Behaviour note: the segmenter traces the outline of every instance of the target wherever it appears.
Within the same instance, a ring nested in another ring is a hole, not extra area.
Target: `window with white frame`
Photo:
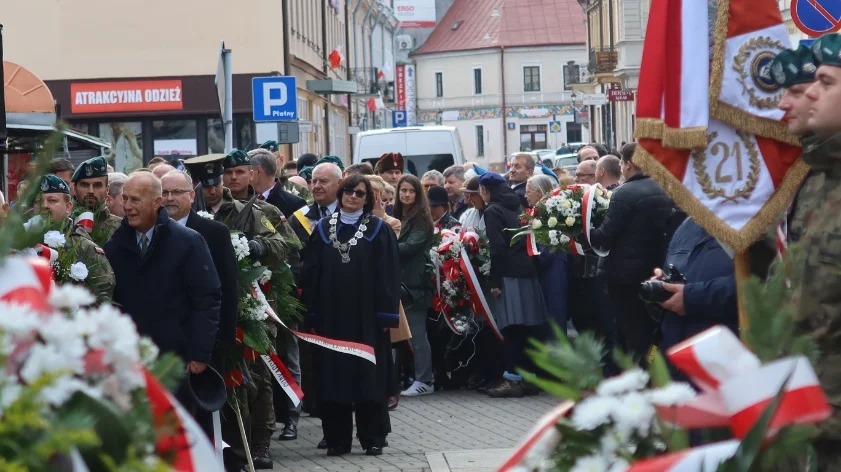
[[[540,66],[523,66],[523,76],[524,92],[541,92]]]
[[[484,129],[483,125],[475,125],[476,137],[476,157],[484,156],[485,151],[484,146]]]
[[[310,152],[309,139],[310,135],[302,133],[301,132],[299,142],[293,145],[294,158],[296,159],[302,155]],[[299,117],[299,120],[308,120],[309,115],[308,110],[309,104],[306,98],[298,96],[297,99],[297,105]]]
[[[473,70],[473,91],[474,95],[481,95],[483,92],[482,73],[482,69],[479,67],[475,67]]]
[[[564,90],[572,90],[571,85],[574,84],[580,83],[580,65],[575,64],[571,65],[568,64],[563,66],[564,86]]]

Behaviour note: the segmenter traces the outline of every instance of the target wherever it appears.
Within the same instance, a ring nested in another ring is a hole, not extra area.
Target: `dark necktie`
[[[263,194],[261,194],[258,196],[258,200],[265,201],[265,196],[264,198]]]
[[[326,207],[321,206],[320,209],[321,213],[321,217],[327,217],[329,213],[328,212],[328,208]]]
[[[145,254],[148,248],[148,238],[144,232],[140,237],[140,246],[141,254]]]

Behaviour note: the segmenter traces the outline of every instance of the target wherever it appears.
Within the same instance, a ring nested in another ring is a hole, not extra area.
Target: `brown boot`
[[[504,379],[495,386],[487,390],[487,395],[493,398],[520,398],[524,396],[522,382]]]
[[[269,450],[269,445],[255,445],[252,451],[252,458],[254,465],[255,469],[273,469],[273,462]]]

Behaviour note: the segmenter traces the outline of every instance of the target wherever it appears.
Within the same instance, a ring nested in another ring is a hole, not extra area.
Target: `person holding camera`
[[[662,353],[671,347],[715,325],[725,325],[738,335],[738,310],[736,284],[732,257],[719,242],[691,218],[686,218],[676,231],[668,248],[664,269],[655,269],[653,279],[642,284],[641,297],[649,303],[658,304],[662,309],[662,340],[659,347]],[[671,375],[676,380],[688,380],[670,364]]]

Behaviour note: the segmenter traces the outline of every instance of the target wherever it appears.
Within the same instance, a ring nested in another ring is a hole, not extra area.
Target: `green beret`
[[[258,148],[269,150],[267,151],[274,152],[278,152],[279,150],[279,144],[275,141],[273,140],[269,140],[265,142]]]
[[[221,182],[224,171],[223,162],[228,157],[223,154],[211,154],[209,155],[199,156],[184,160],[183,163],[192,177],[202,183],[202,185],[211,187],[215,186]]]
[[[331,163],[336,164],[344,172],[344,165],[342,161],[339,157],[335,156],[325,156],[316,162],[316,166],[323,163]]]
[[[40,189],[43,194],[56,193],[69,194],[70,192],[69,185],[64,180],[57,176],[52,174],[47,174],[42,177],[40,185]]]
[[[813,42],[812,47],[812,52],[816,66],[827,65],[841,67],[841,36],[835,33],[831,33],[823,36]]]
[[[108,173],[107,168],[107,162],[106,158],[102,156],[98,156],[87,160],[80,164],[76,169],[71,178],[71,182],[76,182],[83,179],[102,177],[107,177]]]
[[[223,163],[224,169],[228,169],[240,166],[246,165],[250,165],[250,157],[243,151],[235,149],[228,153]]]
[[[312,180],[312,176],[314,168],[313,166],[306,166],[301,169],[297,174],[309,182]]]
[[[786,49],[777,54],[771,65],[771,70],[772,76],[775,82],[782,87],[787,88],[797,84],[812,83],[815,79],[816,66],[811,49],[801,44],[796,50]]]

